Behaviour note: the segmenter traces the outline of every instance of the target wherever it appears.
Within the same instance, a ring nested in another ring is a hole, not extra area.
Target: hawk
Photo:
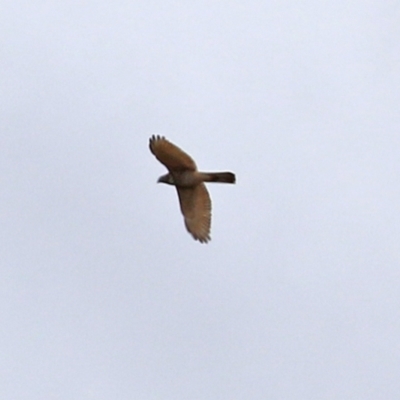
[[[182,150],[161,136],[157,136],[153,135],[149,141],[149,146],[150,150],[161,163],[165,165],[169,172],[158,179],[158,182],[164,183],[175,186],[178,194],[181,211],[183,215],[186,228],[193,238],[203,243],[207,243],[211,239],[210,235],[211,217],[211,200],[204,182],[208,182],[235,183],[235,175],[230,172],[199,172],[193,159]]]

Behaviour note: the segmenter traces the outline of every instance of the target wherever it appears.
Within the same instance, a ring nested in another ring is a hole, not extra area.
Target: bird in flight
[[[176,187],[179,199],[181,211],[183,215],[186,228],[193,238],[203,243],[207,243],[211,239],[210,235],[211,219],[211,200],[204,182],[235,183],[235,175],[231,172],[202,172],[198,171],[194,160],[185,152],[161,136],[157,136],[153,135],[149,141],[149,146],[150,150],[161,163],[167,168],[169,172],[158,179],[158,182],[165,183]]]

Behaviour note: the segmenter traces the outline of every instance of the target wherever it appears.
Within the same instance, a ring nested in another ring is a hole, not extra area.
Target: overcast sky
[[[354,400],[398,400],[400,391],[400,12],[399,2],[386,0],[326,1],[186,1],[2,0],[0,6],[0,327],[0,398],[10,400],[131,400]],[[152,133],[162,134],[188,152],[203,170],[230,170],[237,174],[237,185],[208,185],[213,203],[212,241],[206,245],[195,242],[185,230],[174,188],[155,183],[166,170],[148,151],[148,140]]]

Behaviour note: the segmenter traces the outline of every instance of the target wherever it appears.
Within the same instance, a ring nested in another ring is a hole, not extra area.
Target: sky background
[[[140,1],[37,1],[2,0],[0,8],[0,398],[10,400],[78,399],[159,400],[337,400],[398,400],[400,391],[400,112],[400,4],[396,1],[208,1]],[[213,202],[212,241],[206,245],[193,241],[185,230],[174,188],[155,183],[166,170],[148,151],[148,139],[154,133],[164,135],[192,155],[202,170],[231,170],[237,174],[237,185],[208,185]]]

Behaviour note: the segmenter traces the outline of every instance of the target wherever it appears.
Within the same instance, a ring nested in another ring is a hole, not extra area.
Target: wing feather
[[[202,243],[206,243],[211,239],[210,235],[211,221],[211,199],[204,183],[202,183],[192,188],[187,188],[177,187],[181,211],[183,215],[186,228],[196,241],[197,239]]]
[[[186,153],[178,147],[167,140],[163,137],[154,135],[150,138],[149,145],[150,150],[161,163],[165,165],[170,172],[177,170],[196,170],[197,168],[195,163],[193,159]]]

